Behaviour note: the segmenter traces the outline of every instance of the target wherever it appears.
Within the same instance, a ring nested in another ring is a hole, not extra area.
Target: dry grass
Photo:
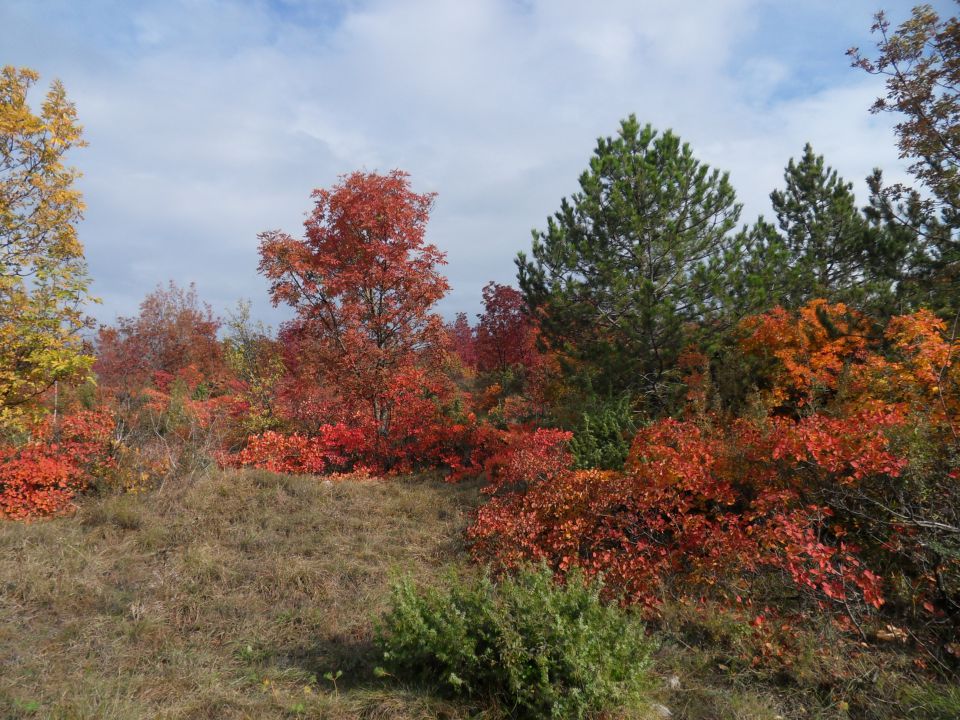
[[[914,661],[923,658],[899,645],[880,646],[862,643],[850,634],[840,632],[825,618],[796,619],[769,634],[757,635],[744,619],[737,619],[715,606],[700,607],[688,602],[665,605],[656,631],[661,644],[656,660],[658,674],[674,680],[661,689],[660,699],[672,709],[675,717],[685,720],[870,720],[960,720],[960,689],[949,679],[919,669]]]
[[[374,676],[379,656],[372,643],[375,619],[384,609],[393,577],[408,572],[420,583],[441,582],[448,571],[468,567],[462,532],[479,497],[477,483],[450,485],[429,477],[331,484],[322,480],[249,471],[211,474],[159,493],[85,498],[76,517],[29,524],[0,522],[0,718],[135,720],[139,718],[331,718],[428,719],[503,718],[495,709],[448,704],[421,688],[402,687]],[[950,720],[960,717],[960,690],[913,677],[901,659],[883,657],[875,648],[850,653],[839,638],[810,635],[789,670],[737,660],[751,651],[746,633],[719,616],[690,618],[679,609],[662,623],[654,671],[665,680],[676,675],[678,687],[664,683],[654,699],[671,708],[674,720],[887,719],[903,717]]]
[[[318,717],[425,718],[461,712],[414,690],[392,689],[374,677],[373,619],[382,609],[391,579],[400,572],[411,573],[422,582],[434,582],[452,564],[463,562],[462,531],[478,492],[475,484],[453,486],[427,479],[331,484],[312,478],[286,477],[260,472],[213,473],[184,488],[167,488],[162,494],[113,496],[85,501],[74,518],[30,524],[0,522],[0,717],[75,718],[241,718]],[[342,671],[336,689],[323,675]]]

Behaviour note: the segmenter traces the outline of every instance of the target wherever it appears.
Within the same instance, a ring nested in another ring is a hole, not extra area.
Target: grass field
[[[113,496],[85,501],[74,518],[28,524],[0,523],[0,714],[6,717],[101,718],[434,717],[444,709],[428,698],[382,687],[372,674],[377,658],[372,644],[373,620],[385,604],[391,577],[405,571],[428,583],[463,558],[462,530],[477,496],[476,485],[451,485],[429,480],[330,484],[315,479],[248,473],[213,474],[179,490],[167,487],[162,494]],[[336,690],[323,676],[341,671]]]
[[[497,718],[504,714],[483,704],[473,708],[435,698],[427,689],[406,688],[374,675],[379,656],[372,642],[376,618],[387,604],[389,583],[400,573],[410,573],[421,583],[441,582],[451,570],[470,571],[462,532],[480,496],[477,483],[452,485],[430,478],[338,483],[258,472],[219,472],[156,493],[85,498],[75,517],[32,523],[0,522],[0,717],[128,720],[138,718]],[[661,632],[655,669],[661,689],[650,699],[670,707],[676,719],[741,718],[748,720],[783,718],[909,717],[904,710],[916,707],[915,718],[955,718],[960,694],[914,686],[917,694],[904,701],[903,676],[860,658],[868,691],[830,682],[829,667],[812,662],[785,680],[730,661],[737,634],[722,627],[693,628],[681,617]],[[846,696],[876,698],[874,710],[845,702]]]

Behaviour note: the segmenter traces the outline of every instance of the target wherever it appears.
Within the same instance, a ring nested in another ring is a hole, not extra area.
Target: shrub
[[[107,472],[114,464],[111,449],[112,417],[105,412],[82,411],[58,419],[50,415],[35,427],[28,442],[18,445],[0,444],[0,517],[19,519],[59,514],[70,510],[74,496],[88,487],[91,480]]]
[[[353,468],[355,458],[366,450],[367,441],[362,431],[339,425],[324,425],[316,435],[308,437],[295,433],[288,435],[270,431],[248,438],[247,445],[234,459],[237,465],[254,467],[280,473],[318,474]]]
[[[538,428],[533,431],[520,427],[502,435],[500,451],[492,451],[485,463],[485,469],[491,484],[484,492],[492,494],[504,491],[523,490],[531,484],[555,477],[571,467],[573,459],[568,446],[573,434],[563,430],[547,428]]]
[[[630,440],[636,429],[629,398],[625,397],[618,400],[602,403],[583,413],[581,424],[574,433],[570,446],[577,469],[591,469],[618,470],[622,469],[630,448]]]
[[[771,419],[772,428],[741,421],[720,428],[669,419],[650,424],[637,434],[624,471],[570,470],[557,462],[538,469],[531,461],[511,464],[510,485],[494,476],[487,491],[494,497],[478,510],[475,523],[468,531],[475,557],[508,569],[529,560],[544,561],[561,574],[578,567],[591,576],[603,575],[607,591],[625,601],[658,606],[665,585],[694,597],[704,593],[745,594],[743,583],[776,575],[819,607],[832,603],[848,612],[857,604],[879,607],[882,602],[877,576],[864,566],[830,510],[810,503],[804,494],[813,488],[855,482],[862,477],[899,472],[901,465],[887,450],[882,431],[897,418],[873,411],[842,422],[815,416],[799,421]]]
[[[394,587],[391,609],[377,635],[388,668],[395,676],[436,684],[447,694],[495,699],[523,718],[588,718],[606,709],[634,706],[642,701],[651,649],[637,616],[601,602],[598,583],[585,581],[581,574],[570,574],[565,584],[556,584],[549,569],[523,570],[514,578],[506,576],[498,586],[487,577],[469,582],[455,581],[447,591],[431,589],[419,591],[406,579]]]
[[[497,447],[501,433],[486,425],[477,422],[472,414],[459,423],[452,420],[449,424],[424,423],[422,427],[412,428],[394,445],[385,448],[373,428],[352,426],[342,423],[321,425],[311,434],[292,433],[288,434],[270,431],[248,437],[244,448],[238,453],[223,457],[226,463],[242,467],[253,467],[273,472],[323,475],[360,470],[368,470],[384,474],[397,474],[423,468],[447,468],[453,480],[481,470],[487,458]]]
[[[191,365],[173,374],[156,370],[150,385],[118,396],[107,394],[105,406],[112,407],[117,420],[118,468],[112,480],[115,487],[138,491],[154,486],[174,477],[188,477],[213,465],[221,455],[232,433],[234,420],[244,403],[235,395],[219,393],[196,367]]]

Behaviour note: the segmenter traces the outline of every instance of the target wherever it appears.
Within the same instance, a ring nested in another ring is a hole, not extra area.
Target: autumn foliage
[[[440,317],[432,312],[433,305],[447,292],[448,284],[437,268],[445,261],[442,253],[423,239],[434,195],[413,193],[405,173],[395,171],[387,175],[357,172],[344,177],[336,187],[314,191],[314,209],[305,224],[305,237],[299,240],[279,231],[261,233],[261,271],[270,282],[273,304],[289,304],[298,316],[282,329],[282,337],[298,351],[287,356],[292,377],[298,378],[292,393],[319,391],[326,401],[313,408],[313,416],[322,423],[343,422],[370,433],[376,464],[391,468],[401,446],[437,423],[446,392],[441,371],[446,337]]]
[[[142,300],[137,315],[119,318],[114,325],[101,326],[97,338],[97,360],[94,366],[97,401],[104,410],[113,413],[117,427],[115,484],[128,490],[149,488],[176,474],[187,475],[212,463],[215,458],[221,457],[238,438],[244,414],[252,411],[248,386],[227,362],[229,348],[217,337],[221,324],[209,305],[201,301],[194,285],[182,289],[172,282],[165,287],[159,286]]]
[[[268,281],[270,301],[293,312],[276,332],[251,321],[247,303],[225,324],[191,286],[163,285],[146,295],[136,314],[100,327],[95,338],[83,338],[88,280],[76,229],[83,207],[62,155],[83,143],[73,107],[55,82],[37,115],[25,100],[37,74],[5,67],[0,74],[0,404],[0,517],[19,520],[69,514],[77,495],[92,486],[132,492],[189,480],[214,465],[339,478],[388,477],[427,470],[454,481],[482,474],[487,483],[467,534],[473,558],[500,573],[522,573],[531,561],[549,569],[558,585],[584,575],[610,599],[661,620],[676,607],[712,607],[760,627],[775,615],[788,631],[795,619],[823,618],[870,641],[881,624],[896,638],[911,636],[943,668],[956,659],[960,620],[960,320],[950,282],[957,277],[956,157],[927,137],[930,153],[917,153],[920,126],[900,124],[901,147],[930,198],[872,176],[870,206],[859,210],[851,188],[807,146],[771,198],[778,220],[737,231],[741,209],[727,174],[703,166],[677,137],[628,118],[615,138],[600,139],[580,188],[533,238],[532,259],[517,256],[519,289],[493,281],[481,288],[482,312],[444,323],[437,308],[450,289],[442,270],[447,255],[425,238],[437,193],[416,193],[406,172],[353,172],[314,192],[301,237],[277,230],[259,233],[259,273]],[[935,50],[956,48],[956,25],[921,7],[898,34],[917,41],[912,49],[887,37],[888,24],[878,15],[883,57],[875,63],[851,51],[858,67],[889,77],[890,98],[873,109],[912,113],[932,102],[942,124],[957,113],[949,91],[903,104],[950,68]]]
[[[251,437],[236,458],[237,465],[259,467],[276,473],[322,474],[351,467],[364,448],[364,438],[362,430],[340,426],[326,425],[321,427],[317,433],[307,436],[296,433],[284,434],[270,431]]]
[[[84,207],[80,192],[74,186],[79,171],[64,164],[70,149],[85,146],[74,105],[68,99],[62,83],[54,81],[41,104],[28,97],[40,75],[28,68],[0,67],[0,432],[20,431],[43,414],[40,399],[55,383],[83,381],[93,360],[83,341],[82,332],[88,325],[83,303],[89,300],[89,278],[77,229]]]
[[[848,448],[845,454],[831,456],[828,468],[815,464],[804,441],[811,430],[802,423],[763,430],[743,424],[730,432],[667,419],[644,428],[635,439],[627,471],[570,470],[571,458],[560,468],[558,445],[546,446],[535,435],[523,440],[510,454],[540,457],[541,463],[506,463],[507,475],[497,481],[497,488],[508,486],[522,490],[496,491],[493,500],[479,511],[477,523],[471,530],[476,555],[512,568],[527,560],[546,560],[562,574],[575,566],[603,576],[611,593],[625,601],[656,605],[668,588],[698,594],[730,577],[729,596],[748,593],[743,578],[773,571],[820,602],[851,600],[855,595],[878,607],[882,600],[876,575],[869,572],[842,539],[823,532],[829,525],[830,510],[803,503],[802,492],[794,487],[792,471],[800,466],[824,479],[895,468],[895,460],[871,441]],[[786,446],[772,439],[774,435],[786,439]]]
[[[490,502],[481,508],[470,532],[475,556],[509,570],[531,560],[547,562],[561,575],[576,567],[603,578],[611,596],[654,609],[668,596],[711,597],[733,603],[749,602],[772,582],[793,588],[792,610],[835,608],[846,623],[884,608],[889,593],[908,584],[915,606],[940,619],[958,597],[946,577],[956,578],[956,559],[928,552],[932,527],[949,533],[957,518],[891,496],[922,481],[939,483],[945,498],[956,498],[956,456],[940,453],[944,467],[923,468],[906,438],[918,428],[947,444],[956,416],[956,342],[947,338],[945,325],[926,312],[895,318],[878,331],[846,307],[816,301],[794,314],[778,309],[743,322],[742,352],[761,360],[761,414],[734,419],[700,413],[683,422],[668,418],[652,422],[636,433],[624,472],[573,470],[567,434],[551,431],[515,433],[508,448],[491,462]],[[792,603],[779,602],[781,613]]]
[[[513,287],[490,281],[482,290],[484,312],[480,314],[475,333],[474,347],[476,367],[481,371],[502,370],[515,366],[531,368],[537,361],[534,324],[526,312],[522,294]]]
[[[35,427],[28,442],[21,444],[0,446],[0,516],[11,518],[24,518],[64,513],[71,508],[74,497],[88,486],[90,482],[110,471],[114,464],[111,452],[111,442],[114,425],[112,416],[108,413],[93,411],[82,411],[60,419],[49,416]]]
[[[72,408],[32,427],[27,440],[0,446],[0,513],[18,518],[66,513],[75,495],[99,477],[129,490],[219,463],[278,472],[334,476],[345,473],[386,475],[441,468],[451,480],[483,472],[488,497],[468,531],[473,557],[508,572],[541,561],[562,577],[581,572],[602,580],[607,596],[655,615],[667,598],[693,598],[743,609],[780,597],[766,615],[827,611],[843,627],[859,629],[870,615],[908,613],[953,628],[960,601],[959,533],[960,342],[944,320],[925,310],[881,320],[845,304],[816,299],[794,310],[777,307],[731,324],[722,358],[743,381],[724,388],[715,348],[690,330],[669,377],[680,379],[673,412],[639,416],[629,396],[591,399],[589,385],[573,388],[564,374],[572,357],[538,348],[538,329],[517,289],[491,282],[483,290],[483,310],[472,327],[463,314],[447,326],[433,310],[449,287],[439,270],[445,256],[424,238],[434,196],[413,192],[405,173],[353,173],[330,189],[318,190],[301,240],[278,231],[260,234],[261,271],[271,283],[271,300],[291,306],[297,314],[274,335],[241,312],[220,340],[221,322],[194,291],[171,284],[148,295],[136,317],[121,318],[97,336],[95,412]],[[614,429],[624,463],[589,463],[573,453],[591,425],[574,425],[558,397],[618,404],[630,422]]]
[[[221,325],[209,305],[200,301],[195,286],[183,289],[171,282],[167,287],[159,286],[145,297],[136,316],[118,318],[116,325],[100,327],[97,342],[97,360],[93,369],[104,392],[129,395],[160,380],[169,379],[190,368],[188,375],[205,383],[223,382],[224,364],[223,351],[216,335]]]

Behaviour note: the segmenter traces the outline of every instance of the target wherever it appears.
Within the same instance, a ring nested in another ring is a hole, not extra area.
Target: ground
[[[503,711],[447,702],[424,688],[408,688],[375,674],[379,656],[373,642],[376,620],[387,604],[391,580],[407,572],[423,583],[439,583],[450,572],[472,572],[463,531],[480,497],[477,481],[453,485],[431,477],[333,483],[313,478],[229,471],[168,485],[158,492],[83,498],[74,517],[28,523],[0,522],[0,718],[131,720],[138,718],[499,718]],[[664,625],[656,660],[657,688],[651,701],[666,705],[677,719],[899,717],[893,705],[889,714],[863,714],[844,700],[844,686],[796,675],[785,682],[748,665],[738,666],[736,632],[680,618]],[[946,693],[916,700],[924,718],[955,717],[960,697]],[[898,698],[886,689],[880,697]]]
[[[432,699],[396,690],[372,676],[377,657],[372,642],[374,621],[386,603],[391,578],[407,571],[426,583],[437,579],[463,558],[462,531],[478,494],[476,485],[451,485],[435,480],[332,483],[303,478],[249,472],[212,474],[181,488],[166,487],[162,493],[113,496],[82,501],[75,518],[0,526],[0,717],[129,719],[133,718],[434,717],[442,708]],[[336,688],[324,675],[341,672]]]

